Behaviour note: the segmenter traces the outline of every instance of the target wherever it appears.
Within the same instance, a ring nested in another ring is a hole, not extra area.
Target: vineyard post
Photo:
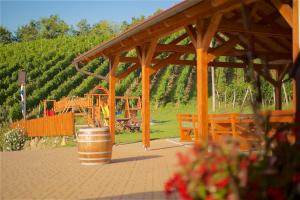
[[[26,120],[26,72],[24,70],[20,70],[22,71],[19,71],[18,76],[18,84],[19,84],[21,88],[20,92],[21,98],[22,112],[24,120]]]

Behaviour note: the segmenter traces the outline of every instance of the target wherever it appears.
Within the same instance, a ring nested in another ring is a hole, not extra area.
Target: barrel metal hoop
[[[79,160],[88,161],[99,161],[106,160],[110,160],[110,158],[79,158]]]
[[[87,128],[79,129],[78,132],[100,132],[109,131],[109,128],[107,127],[100,127],[102,128],[98,127],[100,128]]]
[[[110,154],[113,152],[78,152],[78,154],[85,155],[99,155],[106,154]]]
[[[78,140],[79,143],[98,143],[111,142],[111,140]]]
[[[110,136],[110,134],[78,134],[79,138],[81,136],[93,136],[91,137],[100,136]]]
[[[96,165],[102,165],[107,163],[104,162],[81,162],[81,165],[91,166]]]

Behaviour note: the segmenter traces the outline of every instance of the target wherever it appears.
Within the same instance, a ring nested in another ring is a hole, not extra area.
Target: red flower
[[[256,162],[257,160],[257,155],[255,154],[251,154],[249,157],[250,162]]]
[[[212,195],[208,195],[205,199],[206,200],[214,200],[214,197]]]
[[[173,189],[177,187],[176,186],[178,181],[179,180],[181,179],[180,174],[176,173],[165,185],[165,193],[168,195],[170,195]]]
[[[227,186],[229,183],[229,177],[225,177],[225,178],[217,182],[216,183],[215,185],[219,188],[223,188]]]
[[[247,169],[249,165],[249,161],[245,159],[244,159],[242,160],[241,160],[240,164],[240,168],[243,170]]]
[[[298,184],[300,181],[300,173],[296,173],[298,174],[294,174],[292,178],[293,183]]]
[[[279,188],[273,187],[269,187],[271,188],[268,188],[266,192],[267,192],[267,195],[268,199],[273,200],[284,200],[286,199],[284,194],[282,190]]]
[[[206,167],[202,164],[200,164],[195,171],[197,172],[197,175],[202,176],[206,171]]]
[[[275,138],[278,143],[282,143],[287,142],[287,133],[283,130],[284,131],[280,131],[276,132],[275,137]]]
[[[166,195],[170,195],[172,193],[173,189],[177,189],[181,198],[185,200],[192,200],[192,198],[188,193],[187,187],[187,183],[184,180],[180,174],[176,173],[177,174],[174,174],[173,178],[172,178],[166,183],[165,187],[165,191]]]
[[[184,155],[181,153],[177,153],[177,154],[179,161],[179,165],[184,166],[190,163],[190,159],[188,155]]]

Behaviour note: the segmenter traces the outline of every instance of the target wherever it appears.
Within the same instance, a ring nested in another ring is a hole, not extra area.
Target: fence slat
[[[74,122],[74,114],[70,112],[71,113],[66,113],[58,115],[52,116],[46,116],[41,118],[29,120],[23,121],[25,120],[18,121],[11,124],[12,129],[13,128],[21,128],[25,130],[26,135],[30,137],[39,136],[70,136],[74,135],[74,129],[75,131]]]

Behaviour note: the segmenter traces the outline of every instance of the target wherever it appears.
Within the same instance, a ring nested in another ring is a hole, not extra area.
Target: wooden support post
[[[277,83],[278,84],[274,85],[275,93],[275,110],[282,110],[282,92],[281,88],[282,88],[281,80],[279,78],[280,75],[278,74],[280,74],[279,71],[276,71],[276,77]]]
[[[196,30],[195,32],[191,26],[187,26],[186,29],[187,33],[188,33],[196,52],[197,64],[196,69],[197,67],[197,109],[198,113],[197,124],[198,131],[195,134],[195,143],[198,144],[204,140],[208,140],[208,124],[209,120],[208,115],[208,54],[207,52],[211,41],[216,32],[222,17],[222,13],[217,13],[211,17],[210,22],[207,28],[204,27],[204,22],[199,20],[197,21],[196,26]]]
[[[207,53],[201,48],[197,48],[196,50],[197,62],[197,98],[198,120],[198,133],[195,133],[195,141],[198,145],[200,142],[200,138],[203,139],[208,139],[208,72],[207,57]]]
[[[300,29],[299,25],[300,21],[300,8],[299,1],[297,0],[293,0],[293,41],[292,39],[293,45],[293,61],[295,62],[300,52],[300,35],[299,37],[300,32],[299,29]],[[295,80],[293,82],[293,108],[296,113],[295,119],[296,123],[300,123],[300,88],[300,69],[298,69],[295,76]],[[300,128],[299,126],[295,128],[296,132],[296,144],[300,145]]]
[[[46,116],[47,110],[47,102],[48,101],[44,100],[44,118]]]
[[[115,71],[119,63],[119,56],[115,56],[110,58],[109,59],[110,64],[109,81],[109,120],[109,124],[111,137],[112,143],[113,145],[115,142],[115,88],[116,80]]]
[[[142,70],[142,142],[144,146],[144,148],[149,148],[150,146],[150,71],[151,69],[150,64],[156,48],[157,42],[158,41],[155,39],[149,43],[142,46],[142,47],[136,47]]]

